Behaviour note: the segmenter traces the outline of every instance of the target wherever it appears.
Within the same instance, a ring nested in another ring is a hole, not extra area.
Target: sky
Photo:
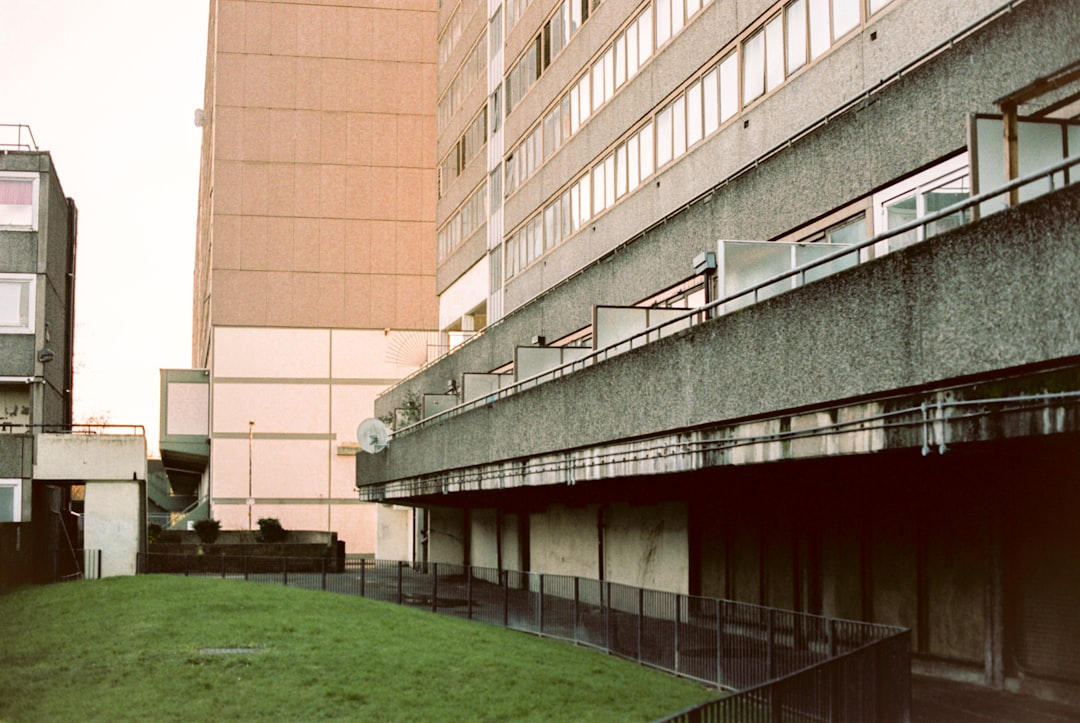
[[[28,124],[40,150],[49,151],[64,191],[78,206],[74,407],[76,422],[95,417],[116,424],[145,426],[149,453],[156,456],[159,431],[159,369],[191,367],[191,305],[201,132],[194,124],[194,111],[203,105],[208,0],[0,0],[0,43],[5,61],[0,76],[0,124]],[[0,143],[7,142],[7,130],[0,128]]]

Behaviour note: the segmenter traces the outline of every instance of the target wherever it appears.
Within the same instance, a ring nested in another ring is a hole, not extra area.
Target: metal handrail
[[[948,447],[939,432],[931,430],[944,423],[955,424],[982,418],[989,414],[1041,410],[1064,405],[1080,405],[1080,391],[1046,393],[1023,396],[985,397],[975,399],[943,401],[933,405],[924,401],[920,404],[802,428],[740,435],[729,434],[717,439],[680,439],[677,445],[684,455],[721,452],[747,446],[810,439],[833,434],[868,433],[907,430],[923,428],[922,452],[924,456],[931,452],[931,438],[940,454]],[[601,451],[589,455],[587,459],[562,454],[556,460],[534,459],[516,461],[514,469],[521,474],[563,473],[572,476],[616,460],[628,461],[637,458],[669,453],[674,444],[665,440],[663,435],[642,438],[632,454],[624,450]],[[422,475],[418,478],[422,484],[438,484],[445,491],[464,482],[483,481],[504,477],[503,460],[481,468],[469,467]],[[357,489],[375,488],[394,483],[372,482],[357,485]],[[840,408],[834,405],[806,410],[820,413]],[[949,390],[938,389],[928,393],[933,396]]]
[[[0,129],[5,128],[15,128],[16,143],[0,143],[0,148],[16,149],[17,150],[35,151],[39,150],[36,140],[29,125],[23,124],[0,124]],[[23,129],[29,137],[29,143],[23,143]]]
[[[0,422],[0,431],[9,432],[16,430],[22,430],[28,433],[36,432],[43,433],[65,433],[85,435],[110,434],[128,436],[145,436],[145,425],[131,424],[88,423],[54,424],[27,424],[11,422]]]
[[[1013,180],[994,189],[973,196],[869,238],[808,262],[705,305],[666,320],[576,360],[569,362],[516,382],[481,398],[460,404],[395,431],[391,437],[417,430],[473,409],[480,408],[529,388],[587,367],[620,353],[634,349],[636,341],[641,345],[660,339],[664,330],[679,324],[687,324],[690,328],[715,317],[714,312],[724,305],[752,295],[753,303],[757,303],[759,291],[786,280],[797,279],[800,286],[805,284],[807,272],[887,240],[921,228],[940,220],[995,199],[1013,190],[1044,179],[1050,179],[1050,191],[1054,190],[1054,175],[1080,164],[1080,153]]]

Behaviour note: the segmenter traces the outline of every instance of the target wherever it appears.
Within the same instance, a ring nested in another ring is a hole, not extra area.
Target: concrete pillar
[[[84,517],[84,549],[101,551],[101,577],[106,577],[136,574],[138,554],[145,550],[146,497],[144,480],[95,481],[86,481]]]

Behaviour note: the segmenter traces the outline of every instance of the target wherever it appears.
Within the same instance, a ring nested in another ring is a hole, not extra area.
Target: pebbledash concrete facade
[[[146,444],[142,427],[72,424],[77,231],[78,213],[74,200],[65,195],[51,153],[38,149],[28,126],[4,124],[0,134],[0,589],[31,582],[49,582],[78,575],[89,578],[135,573],[137,554],[145,549]]]
[[[201,504],[193,515],[218,518],[226,529],[251,529],[261,517],[277,517],[286,529],[335,530],[351,554],[376,552],[377,507],[357,501],[353,473],[357,423],[372,415],[374,396],[427,360],[429,333],[437,319],[434,283],[435,145],[434,97],[436,4],[434,0],[285,2],[256,0],[211,0],[204,105],[195,118],[203,133],[194,289],[193,370],[162,370],[162,458],[179,487],[197,488]]]
[[[1076,166],[1017,192],[936,216],[927,227],[902,225],[1080,153],[1080,15],[1055,0],[940,2],[933,0],[655,0],[644,2],[444,2],[439,12],[437,268],[441,331],[457,348],[378,397],[375,413],[388,417],[423,396],[422,423],[399,424],[386,450],[355,458],[360,498],[416,508],[418,559],[574,575],[911,627],[916,670],[1065,700],[1080,700],[1080,625],[1071,610],[1080,588],[1076,565],[1080,414],[1080,223]],[[761,288],[759,304],[736,299],[632,343],[627,337],[676,314],[723,298],[828,252],[866,241],[863,249],[811,273]]]

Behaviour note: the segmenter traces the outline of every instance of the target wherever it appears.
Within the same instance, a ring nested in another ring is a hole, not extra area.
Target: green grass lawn
[[[597,652],[490,626],[349,596],[231,580],[141,576],[22,589],[0,598],[0,721],[211,720],[265,719],[292,721],[323,719],[377,721],[650,720],[712,697],[715,691]],[[247,647],[251,652],[212,652]]]

